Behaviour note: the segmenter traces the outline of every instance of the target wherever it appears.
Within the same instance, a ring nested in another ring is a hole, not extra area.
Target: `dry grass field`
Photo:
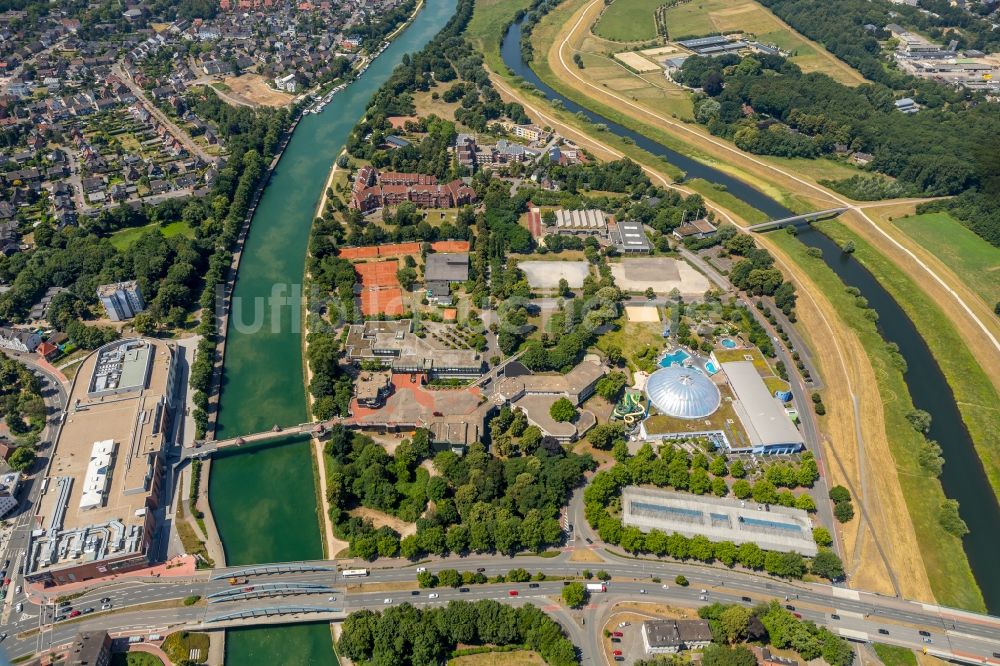
[[[264,78],[256,74],[243,74],[237,77],[225,77],[224,82],[229,89],[232,95],[240,97],[253,104],[262,106],[275,107],[285,106],[293,101],[293,95],[271,89],[267,84]]]

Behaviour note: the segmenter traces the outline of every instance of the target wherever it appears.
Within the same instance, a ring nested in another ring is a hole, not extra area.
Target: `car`
[[[593,544],[593,541],[588,536],[585,540],[587,544]]]
[[[793,615],[798,619],[802,619],[802,615],[800,613],[796,612],[794,612]]]
[[[6,638],[8,634],[5,632],[4,633],[0,633],[0,642],[4,641]]]
[[[612,652],[613,656],[619,656],[623,654],[621,650],[617,650],[617,649]]]
[[[435,599],[439,598],[439,594],[437,593],[432,593],[428,594],[428,596],[429,599]]]
[[[479,567],[475,570],[479,573],[482,573],[486,571],[485,567]]]
[[[707,595],[700,595],[699,598],[699,600],[706,600],[708,599]]]
[[[933,643],[933,641],[931,638],[927,637],[923,637],[922,640],[925,643]]]
[[[518,596],[519,592],[516,590],[509,590],[508,594],[510,597],[514,597]]]
[[[994,652],[993,651],[992,656],[996,658],[1000,658],[1000,652]]]
[[[385,604],[387,605],[392,603],[392,598],[385,598],[383,602],[383,604]]]
[[[3,569],[5,570],[9,568],[10,562],[11,562],[9,558],[4,560]]]
[[[622,639],[617,637],[611,637],[610,640],[613,643],[621,643],[622,641]]]
[[[741,599],[744,602],[750,603],[752,602],[752,598],[748,596],[742,596]]]
[[[619,628],[627,627],[630,626],[631,623],[627,621],[625,621],[619,624]]]
[[[788,610],[793,611],[795,610],[795,606],[788,604],[786,604],[785,607]]]
[[[95,608],[91,607],[89,608],[84,609],[80,612],[83,614],[89,614],[95,612]]]
[[[101,609],[104,610],[109,610],[113,607],[112,603],[109,602],[107,603],[102,604]]]
[[[615,637],[619,637],[619,638],[624,636],[623,632],[619,631],[615,631],[611,634]]]
[[[568,531],[572,533],[574,530],[574,524],[572,523],[568,523]]]
[[[111,598],[109,597],[105,597],[100,600],[102,604],[105,603],[109,603],[111,602]]]
[[[831,614],[831,619],[835,620],[839,620],[841,619],[840,615],[833,613],[835,614]]]
[[[15,593],[17,594],[21,594],[22,592],[22,587],[21,585],[17,585],[15,589]]]
[[[539,588],[539,584],[537,583],[530,583],[529,586],[529,588]]]
[[[882,628],[879,628],[878,631],[879,634],[885,635],[889,635],[890,632],[886,629]]]
[[[58,622],[63,621],[67,619],[67,615],[59,615],[54,618],[54,622]]]
[[[929,636],[931,635],[928,631],[924,630],[919,630],[918,633],[922,636]]]
[[[626,660],[625,659],[623,656],[615,656],[614,659],[614,661],[618,662],[622,662]]]
[[[418,596],[421,594],[419,590],[413,590],[410,592],[411,596]]]
[[[463,587],[459,588],[459,590],[460,593],[466,593],[470,591],[471,590],[467,587]]]
[[[701,594],[708,594],[708,590],[706,589],[702,589],[698,592]]]
[[[416,569],[416,573],[422,573],[427,571],[426,567],[417,567]]]
[[[23,604],[19,602],[20,603],[17,603],[15,607],[15,611],[19,613],[22,612],[23,608]]]
[[[337,597],[335,596],[330,596],[329,598],[328,596],[328,601],[336,601],[337,599]]]
[[[73,611],[69,613],[69,617],[71,618],[80,616],[82,614],[81,611],[77,610],[73,610]]]
[[[645,589],[641,589],[640,588],[639,593],[644,595],[648,593],[646,591]]]

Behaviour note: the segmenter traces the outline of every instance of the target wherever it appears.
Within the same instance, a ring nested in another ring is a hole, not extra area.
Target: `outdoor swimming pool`
[[[720,343],[724,348],[729,349],[735,349],[737,346],[737,342],[730,338],[723,338]]]
[[[662,367],[669,367],[673,365],[682,365],[691,355],[682,349],[678,349],[673,352],[664,356],[661,360],[659,364]]]
[[[709,376],[716,374],[719,370],[716,366],[712,361],[706,361],[704,368]]]

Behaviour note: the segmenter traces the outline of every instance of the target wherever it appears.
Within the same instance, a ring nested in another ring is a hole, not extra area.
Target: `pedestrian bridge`
[[[841,207],[820,211],[789,217],[749,226],[746,230],[754,232],[763,232],[788,226],[805,226],[813,222],[823,219],[835,217],[847,211],[849,207]]]

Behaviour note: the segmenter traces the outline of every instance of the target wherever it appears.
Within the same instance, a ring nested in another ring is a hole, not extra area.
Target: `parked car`
[[[19,603],[16,604],[15,609],[16,613],[21,613],[23,609],[23,604],[19,602]]]
[[[73,610],[73,611],[69,613],[69,617],[71,618],[79,616],[82,614],[81,611],[77,610]]]
[[[102,604],[101,609],[104,610],[108,610],[112,609],[113,606],[111,602]]]
[[[619,656],[623,654],[622,650],[619,650],[617,649],[612,652],[613,656]]]
[[[615,631],[611,634],[615,637],[622,637],[624,636],[623,632],[619,631]]]
[[[95,608],[91,607],[85,609],[80,612],[83,614],[89,614],[95,612]]]

